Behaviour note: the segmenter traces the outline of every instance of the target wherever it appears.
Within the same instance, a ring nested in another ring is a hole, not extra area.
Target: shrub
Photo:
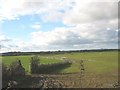
[[[30,65],[30,72],[33,73],[37,73],[38,69],[37,69],[39,65],[39,57],[37,56],[33,56],[32,58],[31,56]]]
[[[13,62],[10,66],[10,72],[11,76],[19,76],[17,75],[21,76],[24,76],[25,74],[25,70],[22,65],[20,60]]]
[[[2,86],[3,88],[7,87],[7,85],[8,81],[12,78],[11,77],[8,67],[4,64],[2,62]]]
[[[2,86],[3,88],[7,88],[7,89],[12,87],[17,84],[14,84],[14,82],[22,83],[23,79],[21,78],[25,78],[25,70],[22,65],[20,60],[13,62],[8,68],[6,65],[2,64]]]
[[[9,76],[9,71],[6,65],[4,64],[2,64],[2,75],[4,79],[5,77],[5,79],[9,77],[8,74]]]
[[[63,69],[68,67],[73,63],[67,62],[58,62],[60,63],[48,64],[40,64],[38,68],[35,69],[38,69],[37,73],[38,73],[41,74],[39,73],[43,74],[50,73],[48,74],[53,73],[57,73]]]

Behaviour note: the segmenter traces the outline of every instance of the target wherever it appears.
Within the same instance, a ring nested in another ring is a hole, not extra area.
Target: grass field
[[[84,67],[85,65],[86,72],[101,73],[107,72],[114,71],[116,70],[117,72],[118,64],[118,52],[88,52],[84,53],[77,53],[65,54],[61,55],[62,56],[67,57],[71,60],[75,61],[71,67],[64,70],[66,72],[78,72],[79,70],[79,65],[80,67],[79,62],[80,60],[84,60],[84,65],[85,63]],[[60,56],[60,55],[58,55],[59,58]]]
[[[13,61],[20,60],[21,60],[22,63],[24,68],[25,68],[26,72],[29,72],[29,65],[31,57],[32,56],[6,56],[2,57],[2,62],[7,65],[10,65]],[[53,59],[49,59],[42,57],[40,57],[40,63],[43,64],[47,64],[50,63],[48,64],[52,63],[56,63],[61,61],[59,60]]]
[[[80,60],[84,60],[85,72],[88,73],[97,73],[95,74],[100,73],[98,74],[105,73],[117,73],[118,67],[118,52],[116,51],[111,51],[107,52],[92,52],[76,53],[71,53],[61,54],[47,55],[41,56],[40,54],[40,63],[45,63],[43,64],[52,63],[62,62],[64,60],[61,58],[65,57],[64,58],[73,62],[71,66],[62,70],[61,72],[68,73],[78,72],[80,71],[79,68],[80,64],[79,63]],[[29,72],[29,65],[30,57],[32,56],[3,56],[2,58],[2,62],[6,64],[7,65],[11,65],[9,64],[18,59],[20,59],[26,71]]]

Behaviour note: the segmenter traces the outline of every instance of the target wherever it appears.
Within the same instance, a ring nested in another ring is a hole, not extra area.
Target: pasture
[[[82,52],[80,53],[76,52],[72,53],[56,54],[43,55],[39,55],[40,63],[43,64],[53,63],[62,62],[65,60],[71,61],[72,63],[72,65],[70,67],[62,69],[60,73],[75,73],[80,72],[80,65],[79,61],[82,60],[84,61],[85,72],[86,74],[89,73],[94,73],[98,74],[109,73],[107,74],[113,73],[117,73],[118,69],[118,52],[116,51],[109,51],[105,52]],[[27,73],[28,71],[29,73],[29,64],[31,56],[29,55],[25,55],[27,56],[3,56],[2,58],[2,62],[7,65],[9,65],[14,61],[20,59],[22,63]]]
[[[24,69],[25,67],[26,72],[29,72],[29,65],[31,58],[32,57],[27,55],[25,56],[6,56],[2,57],[2,63],[3,63],[8,66],[9,65],[13,62],[17,60],[21,60],[21,64],[22,62]],[[47,64],[50,63],[48,64],[60,62],[60,60],[50,59],[45,58],[41,56],[40,59],[40,63],[43,64]]]

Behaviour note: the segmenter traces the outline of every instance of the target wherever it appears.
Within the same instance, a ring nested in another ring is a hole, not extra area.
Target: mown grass
[[[85,73],[97,73],[101,74],[102,73],[117,72],[118,68],[118,52],[116,51],[111,51],[107,52],[91,52],[77,53],[73,53],[59,54],[43,56],[40,56],[40,63],[44,64],[53,63],[61,62],[62,61],[61,59],[62,57],[66,57],[67,60],[69,60],[73,61],[73,63],[70,67],[66,68],[61,71],[63,73],[67,73],[80,72],[80,70],[79,66],[80,66],[79,62],[80,60],[84,60],[85,68]],[[3,64],[4,62],[7,65],[11,65],[9,64],[18,59],[20,59],[22,63],[25,68],[26,71],[29,71],[29,65],[30,57],[32,56],[6,56],[2,57]]]

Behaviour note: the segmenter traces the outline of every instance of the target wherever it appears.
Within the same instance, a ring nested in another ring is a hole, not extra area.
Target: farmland
[[[24,68],[25,68],[26,72],[30,73],[29,72],[29,65],[31,57],[32,56],[4,56],[6,57],[2,57],[2,62],[7,65],[9,65],[13,62],[17,60],[21,60],[22,63]],[[43,58],[45,57],[40,57],[40,63],[42,64],[46,64],[50,63],[48,64],[60,62],[60,60],[51,59]]]
[[[40,63],[43,64],[53,63],[62,62],[65,60],[68,60],[72,62],[72,65],[69,67],[62,70],[61,71],[60,73],[72,73],[81,71],[79,69],[79,61],[82,60],[83,60],[85,65],[86,73],[90,73],[90,72],[98,74],[103,73],[111,72],[116,71],[117,73],[118,63],[118,52],[116,51],[109,51],[107,52],[92,52],[76,53],[78,52],[74,53],[69,53],[61,54],[39,55]],[[20,59],[26,71],[29,72],[29,65],[31,56],[29,55],[24,55],[22,56],[3,56],[2,58],[2,62],[7,65],[9,65],[14,61]]]
[[[37,88],[41,87],[41,84],[44,83],[44,85],[48,85],[43,87],[59,87],[61,86],[65,88],[74,88],[78,87],[79,88],[83,87],[88,88],[90,87],[95,88],[99,88],[104,87],[104,88],[108,87],[113,88],[116,84],[118,81],[118,52],[116,51],[103,51],[101,52],[81,52],[63,53],[41,54],[37,54],[39,59],[39,63],[42,64],[51,64],[58,63],[66,61],[72,62],[72,63],[69,67],[65,67],[60,70],[58,70],[58,72],[50,74],[41,74],[43,73],[37,74],[31,74],[29,70],[29,65],[31,58],[34,55],[27,55],[9,56],[3,56],[2,58],[2,62],[6,65],[8,66],[13,62],[17,60],[21,60],[21,62],[24,68],[25,68],[26,74],[27,76],[22,79],[17,78],[16,81],[21,82],[25,82],[18,85],[17,87],[31,87],[29,88],[37,87]],[[81,76],[80,69],[81,64],[80,63],[81,60],[83,60],[84,68],[84,74],[82,78],[82,86],[81,83],[81,79],[80,81]],[[57,66],[54,70],[56,69],[57,71]],[[33,82],[30,82],[31,81]],[[57,86],[56,85],[57,83]]]

